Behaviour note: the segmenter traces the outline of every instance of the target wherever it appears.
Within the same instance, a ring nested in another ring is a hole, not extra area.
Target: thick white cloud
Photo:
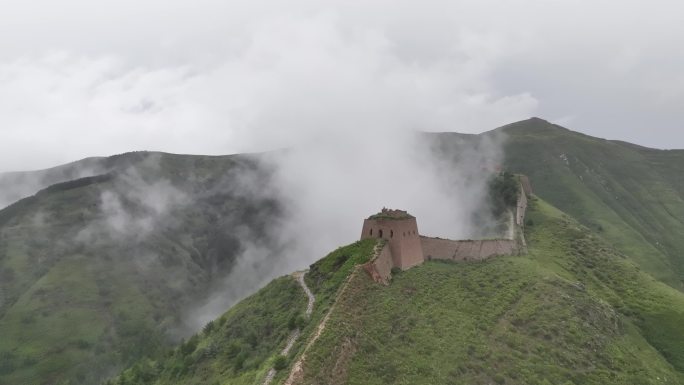
[[[223,153],[274,148],[324,135],[339,135],[366,130],[445,130],[477,132],[534,114],[592,134],[664,147],[684,147],[680,107],[684,102],[684,20],[684,7],[677,1],[472,0],[453,2],[431,0],[418,2],[377,0],[359,2],[277,1],[88,1],[84,0],[42,1],[5,0],[0,9],[0,171],[45,167],[90,155],[104,155],[137,149],[200,153]]]

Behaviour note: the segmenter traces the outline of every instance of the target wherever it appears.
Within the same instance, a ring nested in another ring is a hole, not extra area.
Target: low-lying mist
[[[207,303],[190,312],[190,323],[195,329],[220,315],[238,300],[251,293],[275,277],[303,269],[336,248],[359,239],[363,219],[385,207],[407,210],[417,218],[420,234],[456,239],[482,236],[486,230],[482,225],[495,221],[488,206],[488,182],[502,159],[502,137],[494,135],[482,136],[475,140],[459,141],[457,146],[445,146],[426,134],[401,128],[397,129],[370,128],[351,132],[330,130],[309,138],[302,138],[301,145],[260,155],[262,166],[274,171],[268,185],[252,185],[248,178],[241,178],[241,188],[268,194],[281,203],[283,209],[279,218],[274,218],[268,231],[275,239],[276,250],[253,239],[243,239],[245,248],[234,268]]]
[[[76,96],[67,118],[50,121],[62,131],[83,139],[90,152],[104,145],[101,135],[81,136],[68,129],[83,126],[117,127],[109,151],[143,145],[175,151],[265,151],[252,157],[266,177],[253,178],[254,168],[209,172],[193,165],[186,174],[178,175],[180,164],[160,164],[166,174],[141,188],[102,192],[100,210],[113,232],[133,231],[138,238],[158,233],[157,223],[167,227],[171,218],[175,231],[191,232],[194,238],[184,237],[177,241],[204,247],[187,251],[194,259],[207,260],[206,252],[238,254],[224,277],[216,272],[208,278],[214,293],[188,312],[187,322],[194,330],[275,277],[304,268],[337,247],[358,240],[363,219],[385,207],[405,209],[417,217],[420,233],[449,238],[476,237],[483,229],[473,226],[473,214],[483,212],[489,175],[501,159],[501,140],[488,136],[452,153],[421,131],[477,132],[530,115],[537,102],[527,94],[504,95],[495,91],[488,80],[491,69],[482,59],[499,54],[475,48],[468,36],[456,37],[448,50],[429,48],[431,61],[413,60],[392,36],[372,27],[348,25],[332,12],[309,15],[268,18],[251,26],[233,52],[204,67],[138,68],[131,70],[116,61],[71,60],[69,53],[20,73],[31,79],[34,72],[57,78],[57,91]],[[257,202],[277,202],[278,208],[259,220],[266,228],[248,232],[239,224],[252,216],[265,215],[257,208],[224,207],[220,213],[206,214],[229,198],[249,206]],[[138,192],[152,189],[155,197],[177,197],[169,214]],[[222,242],[218,233],[208,237],[221,247],[209,247],[197,228],[226,233],[230,241]],[[125,203],[135,200],[146,212],[127,213]],[[78,84],[59,74],[79,74],[91,74]],[[61,105],[48,104],[47,117],[61,111]],[[212,201],[205,211],[194,209],[197,205]],[[197,225],[206,217],[217,223]],[[211,189],[195,191],[194,184]],[[89,239],[87,230],[78,239]],[[96,120],[81,120],[84,115]],[[98,103],[81,103],[93,99]]]
[[[23,198],[52,183],[105,172],[114,177],[108,182],[95,185],[95,192],[73,216],[81,215],[71,234],[53,235],[61,240],[59,248],[66,256],[72,248],[93,256],[105,254],[127,264],[132,273],[144,278],[160,274],[168,276],[153,281],[193,289],[179,293],[179,304],[192,304],[182,311],[181,325],[170,329],[175,336],[187,335],[224,312],[232,305],[278,276],[304,269],[336,248],[359,239],[363,219],[385,207],[404,209],[417,217],[421,234],[456,239],[483,236],[493,219],[487,206],[488,182],[501,161],[503,137],[495,135],[466,136],[425,134],[404,121],[408,107],[396,116],[376,102],[377,111],[368,108],[370,101],[358,104],[350,103],[345,110],[328,107],[328,115],[289,122],[282,150],[234,157],[179,156],[156,153],[135,153],[78,162],[51,170],[22,174],[12,182],[14,199]],[[40,211],[33,216],[40,219],[41,227],[69,219],[48,211]],[[269,125],[255,130],[253,141],[272,132]],[[334,124],[326,124],[325,116],[337,117]],[[362,119],[346,118],[347,114],[367,117]],[[192,282],[198,277],[202,277],[202,284]]]

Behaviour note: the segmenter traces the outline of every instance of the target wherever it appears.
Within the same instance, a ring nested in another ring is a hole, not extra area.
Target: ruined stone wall
[[[525,175],[520,175],[519,178],[524,192],[527,196],[531,196],[533,194],[533,190],[529,177]]]
[[[436,259],[458,261],[465,261],[480,260],[499,255],[518,255],[520,252],[518,242],[514,240],[503,239],[487,240],[453,240],[437,238],[421,237],[421,241],[424,255],[427,260]]]
[[[518,198],[516,212],[516,224],[521,227],[523,227],[528,203],[526,193],[524,188],[521,184],[521,190]]]
[[[374,281],[379,283],[388,284],[391,278],[391,271],[394,266],[392,256],[389,245],[386,242],[373,258],[367,263],[363,267],[369,274]]]

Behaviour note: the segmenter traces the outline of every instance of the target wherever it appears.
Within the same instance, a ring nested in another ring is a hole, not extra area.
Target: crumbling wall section
[[[383,242],[376,251],[375,256],[370,261],[363,265],[363,267],[375,282],[381,283],[387,285],[391,279],[391,271],[394,266],[391,250],[389,243]]]
[[[517,240],[500,239],[488,240],[453,240],[437,238],[421,237],[421,241],[423,248],[423,252],[427,260],[438,259],[442,260],[463,261],[471,261],[482,260],[496,255],[505,256],[518,255],[520,251]]]
[[[516,223],[520,228],[524,227],[524,222],[528,203],[527,199],[527,195],[523,185],[521,185],[521,190],[517,201],[516,216]]]

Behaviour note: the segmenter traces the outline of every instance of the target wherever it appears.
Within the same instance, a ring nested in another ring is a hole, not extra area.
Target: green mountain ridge
[[[503,166],[512,172],[527,175],[532,182],[535,193],[601,235],[620,251],[632,258],[645,270],[679,290],[684,290],[684,238],[679,235],[684,233],[684,150],[657,150],[610,140],[596,138],[569,130],[538,118],[533,118],[505,126],[478,136],[461,136],[457,134],[431,134],[429,139],[436,143],[435,148],[444,153],[458,153],[463,146],[473,146],[488,140],[503,142]]]
[[[37,172],[0,174],[0,195],[15,203],[0,211],[0,384],[97,384],[130,366],[114,383],[260,384],[271,366],[284,364],[278,355],[295,326],[302,332],[284,363],[290,366],[299,359],[323,319],[328,319],[325,331],[307,351],[302,374],[306,384],[360,383],[633,384],[683,383],[682,295],[684,275],[684,150],[654,150],[627,143],[598,139],[534,118],[478,135],[448,133],[426,134],[438,158],[457,161],[463,147],[503,146],[504,159],[492,159],[505,170],[529,176],[538,199],[530,212],[527,234],[531,253],[526,257],[496,258],[483,263],[451,264],[432,262],[397,275],[391,287],[378,287],[353,267],[369,258],[373,245],[366,242],[341,248],[312,266],[305,279],[317,298],[313,315],[307,320],[301,318],[307,297],[292,277],[280,278],[229,310],[199,335],[173,348],[192,326],[182,317],[190,307],[202,303],[232,269],[246,239],[278,249],[271,222],[281,214],[281,202],[268,191],[272,171],[261,163],[259,155],[197,156],[141,152],[88,160]],[[272,384],[284,383],[290,367],[277,372]],[[244,175],[257,189],[241,186]],[[20,190],[11,186],[28,181]]]
[[[527,228],[529,255],[517,257],[500,257],[480,262],[430,262],[397,274],[388,287],[376,283],[358,266],[372,254],[368,240],[339,249],[312,265],[305,278],[317,298],[313,317],[287,358],[288,365],[274,378],[273,384],[284,384],[294,362],[299,362],[302,369],[295,378],[297,384],[678,384],[684,382],[684,331],[679,327],[684,321],[684,295],[648,275],[575,220],[535,197],[528,214],[534,225]],[[256,333],[258,341],[268,340],[270,328],[245,329],[273,321],[283,330],[293,309],[289,306],[280,313],[272,307],[262,310],[266,300],[281,297],[283,281],[294,281],[283,276],[225,314],[195,339],[191,346],[183,345],[169,352],[167,358],[141,362],[110,383],[115,384],[260,384],[286,342],[282,332],[268,355],[245,342],[244,334]],[[326,317],[326,325],[319,337],[314,338],[316,327]],[[302,291],[293,295],[299,299],[299,313],[305,306]],[[235,356],[244,358],[240,365],[236,365]],[[211,356],[205,352],[208,346],[213,346]],[[245,320],[258,316],[259,322]],[[238,338],[234,330],[244,330]]]
[[[99,383],[141,357],[158,352],[172,343],[190,327],[184,318],[188,310],[205,300],[232,268],[243,247],[243,237],[270,244],[268,220],[279,214],[279,203],[268,196],[250,193],[234,182],[231,173],[251,173],[255,183],[268,184],[268,171],[261,168],[256,160],[248,156],[204,157],[151,153],[134,153],[115,157],[111,173],[55,184],[0,211],[0,384]]]

